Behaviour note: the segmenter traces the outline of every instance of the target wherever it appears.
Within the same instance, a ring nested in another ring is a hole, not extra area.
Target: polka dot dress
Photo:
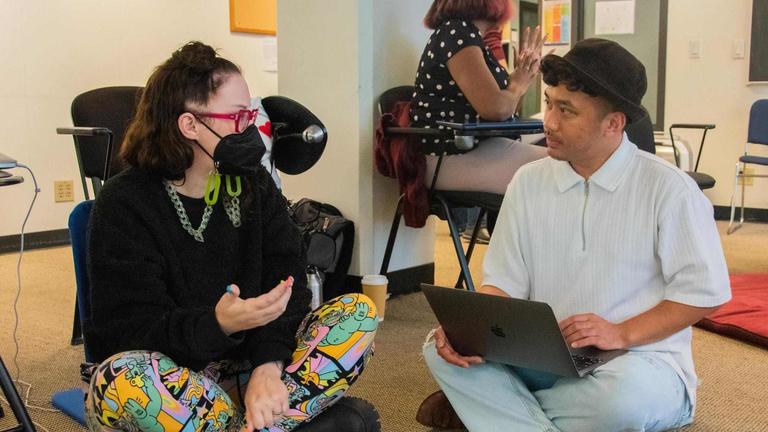
[[[417,72],[410,116],[413,127],[444,129],[437,121],[446,121],[462,123],[476,120],[478,116],[452,77],[447,67],[447,62],[462,49],[473,46],[481,48],[487,65],[500,88],[506,88],[508,84],[508,72],[497,61],[485,46],[481,32],[471,21],[452,19],[443,23],[433,32],[421,57]],[[442,153],[444,144],[440,138],[422,138],[423,151],[429,153]],[[457,153],[449,148],[448,154]]]

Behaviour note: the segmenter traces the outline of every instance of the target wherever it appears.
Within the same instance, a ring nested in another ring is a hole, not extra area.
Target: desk
[[[11,175],[5,176],[0,175],[0,187],[4,186],[8,186],[20,183],[24,182],[24,178],[20,176],[15,176]],[[0,173],[4,174],[8,174],[8,173],[1,171],[0,172]]]

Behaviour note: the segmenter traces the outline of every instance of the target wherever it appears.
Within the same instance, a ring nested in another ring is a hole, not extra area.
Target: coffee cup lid
[[[383,275],[365,275],[362,279],[362,284],[373,285],[384,285],[388,283],[387,277]]]

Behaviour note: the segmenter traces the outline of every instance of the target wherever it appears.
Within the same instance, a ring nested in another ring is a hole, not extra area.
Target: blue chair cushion
[[[72,388],[72,389],[61,391],[53,394],[51,401],[52,405],[66,414],[82,425],[86,426],[84,407],[84,392],[79,388]]]
[[[747,163],[763,165],[768,165],[768,157],[754,156],[748,155],[744,155],[739,158],[739,161],[743,163]]]

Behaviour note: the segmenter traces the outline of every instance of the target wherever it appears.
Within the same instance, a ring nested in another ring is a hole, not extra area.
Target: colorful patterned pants
[[[247,362],[224,361],[212,363],[199,373],[178,366],[168,357],[158,352],[130,351],[114,355],[99,365],[92,376],[86,404],[86,418],[90,431],[145,431],[149,432],[196,431],[239,431],[243,424],[242,399],[251,369]],[[263,431],[291,431],[302,423],[310,420],[343,396],[352,383],[358,378],[373,352],[373,342],[378,322],[375,306],[370,299],[360,294],[347,294],[326,302],[304,319],[297,333],[297,348],[281,377],[289,392],[289,411],[277,419],[274,426]]]

